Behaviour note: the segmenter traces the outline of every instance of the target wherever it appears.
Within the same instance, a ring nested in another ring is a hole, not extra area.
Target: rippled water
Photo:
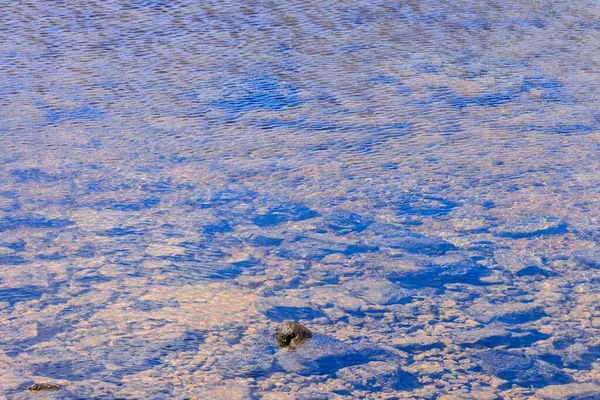
[[[600,398],[600,315],[599,184],[600,3],[596,1],[438,1],[306,2],[80,1],[56,2],[29,0],[4,5],[0,36],[0,398],[123,398],[276,399],[287,393],[298,398],[501,398]],[[295,352],[279,350],[271,334],[275,322],[297,319],[314,331],[316,337]],[[61,391],[36,394],[22,390],[35,381],[65,385]]]

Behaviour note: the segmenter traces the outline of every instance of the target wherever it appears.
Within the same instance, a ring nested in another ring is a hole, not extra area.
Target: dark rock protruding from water
[[[312,338],[313,336],[312,332],[304,326],[294,321],[286,320],[281,323],[276,327],[274,335],[280,347],[287,347],[291,349],[295,349],[308,339]]]
[[[60,385],[45,383],[36,383],[32,385],[31,385],[26,388],[26,390],[35,392],[40,391],[53,391],[58,390],[62,388],[62,386]]]

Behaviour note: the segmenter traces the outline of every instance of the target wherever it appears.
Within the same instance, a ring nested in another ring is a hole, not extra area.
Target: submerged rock
[[[281,245],[284,241],[284,239],[282,238],[271,237],[259,235],[255,235],[250,238],[250,242],[251,242],[253,246],[260,247],[276,247]]]
[[[401,340],[397,340],[393,342],[394,347],[406,352],[413,353],[420,353],[434,349],[443,349],[447,346],[441,341],[437,337],[426,334],[422,331],[418,332],[418,333],[407,336],[402,337]]]
[[[278,204],[264,213],[256,215],[253,219],[254,224],[260,227],[266,227],[273,226],[292,221],[301,221],[319,216],[317,212],[311,209],[302,203],[292,202]]]
[[[484,276],[488,273],[488,269],[471,258],[458,253],[450,253],[445,255],[436,257],[416,256],[408,256],[397,259],[396,264],[390,268],[386,268],[385,272],[388,279],[393,282],[397,282],[404,286],[433,287],[451,283],[481,284],[480,278]]]
[[[314,337],[311,331],[303,325],[296,322],[287,320],[282,322],[276,327],[274,335],[280,347],[287,347],[291,349],[295,349],[308,339]]]
[[[466,310],[468,314],[478,321],[485,323],[493,321],[498,321],[510,324],[519,324],[537,320],[547,316],[542,305],[534,303],[527,303],[514,302],[510,303],[497,304],[485,303],[481,303],[473,305]]]
[[[338,235],[344,235],[353,232],[362,232],[372,223],[371,219],[355,213],[345,210],[338,210],[327,216],[324,221],[327,227]]]
[[[374,361],[361,365],[348,367],[340,369],[336,374],[337,377],[353,385],[355,389],[372,391],[374,390],[389,389],[403,391],[409,391],[419,386],[419,381],[414,375],[402,369],[395,363]]]
[[[228,379],[241,377],[242,378],[267,376],[275,372],[274,365],[274,358],[275,348],[266,341],[258,340],[254,340],[237,347],[230,352],[219,355],[202,369],[206,372],[216,373],[223,377]]]
[[[397,215],[416,215],[422,217],[443,216],[451,212],[454,208],[459,207],[457,203],[451,200],[442,197],[419,193],[411,192],[399,192],[395,189],[385,189],[376,194],[378,200],[375,207],[391,207],[396,210]]]
[[[587,338],[584,336],[564,334],[565,332],[554,334],[551,345],[547,345],[543,347],[538,347],[537,353],[541,359],[557,366],[562,367],[581,370],[587,370],[591,369],[600,356],[600,345],[594,342],[594,338]]]
[[[401,288],[387,279],[383,278],[356,278],[347,282],[343,285],[349,292],[358,297],[373,304],[383,305],[400,304],[410,302],[412,298],[412,292],[406,289]]]
[[[500,324],[493,324],[480,329],[469,329],[458,333],[452,337],[452,341],[456,344],[464,347],[485,348],[501,346],[505,348],[527,347],[538,341],[548,339],[549,335],[541,333],[536,330],[531,330],[520,332],[512,332]]]
[[[473,358],[477,364],[481,366],[485,371],[499,378],[523,387],[542,387],[554,384],[564,384],[573,382],[573,378],[554,366],[550,364],[540,361],[521,353],[497,349],[489,349],[474,354]]]
[[[451,250],[456,249],[454,245],[440,238],[430,237],[414,232],[408,230],[401,226],[383,223],[372,223],[364,232],[365,244],[378,247],[386,247],[414,254],[442,255]]]
[[[578,250],[573,253],[571,257],[574,261],[587,267],[596,269],[600,269],[600,249],[596,248],[592,249],[584,249]]]
[[[276,253],[279,257],[286,258],[315,261],[320,260],[331,254],[338,253],[343,254],[346,250],[348,246],[346,244],[322,239],[322,238],[301,236],[296,238],[293,240],[285,243],[277,249]]]
[[[275,306],[265,311],[265,315],[271,320],[277,322],[282,322],[289,319],[294,319],[312,320],[318,318],[326,317],[325,313],[319,309],[308,307],[293,307],[279,306]]]
[[[459,232],[474,234],[481,233],[487,233],[496,219],[490,215],[478,213],[472,209],[465,209],[463,208],[452,212],[452,220],[454,229]]]
[[[424,195],[412,194],[401,199],[397,203],[397,214],[399,215],[404,214],[426,216],[440,216],[448,214],[459,205],[455,202],[444,198]]]
[[[525,253],[521,251],[505,249],[501,249],[494,252],[494,259],[497,264],[504,269],[509,271],[519,277],[526,276],[537,276],[546,277],[556,275],[553,271],[544,267],[544,264],[540,258],[531,254]]]
[[[592,364],[596,362],[600,356],[600,345],[594,345],[588,346],[582,343],[575,343],[564,349],[563,348],[560,354],[562,363],[565,367],[577,369],[592,369]]]
[[[491,230],[491,233],[496,236],[517,239],[534,237],[540,235],[560,234],[566,232],[567,224],[562,220],[553,216],[534,216],[530,217],[511,218]]]

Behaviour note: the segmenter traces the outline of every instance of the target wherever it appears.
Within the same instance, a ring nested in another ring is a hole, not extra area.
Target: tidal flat
[[[163,0],[50,2],[31,0],[4,7],[0,38],[0,399],[541,399],[600,399],[600,101],[600,1],[358,1],[258,2]],[[315,335],[294,350],[280,349],[272,333],[285,320],[299,321]]]

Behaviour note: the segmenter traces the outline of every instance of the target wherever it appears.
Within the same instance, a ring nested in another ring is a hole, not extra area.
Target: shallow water
[[[600,398],[600,318],[599,181],[600,3],[595,1],[498,1],[314,2],[72,1],[59,3],[31,0],[4,6],[0,39],[0,398],[224,398],[341,398],[542,398],[561,399],[571,393]],[[271,334],[274,324],[286,319],[300,320],[318,335],[310,345],[293,353],[279,351]],[[61,391],[36,394],[22,390],[34,381],[65,385]]]

